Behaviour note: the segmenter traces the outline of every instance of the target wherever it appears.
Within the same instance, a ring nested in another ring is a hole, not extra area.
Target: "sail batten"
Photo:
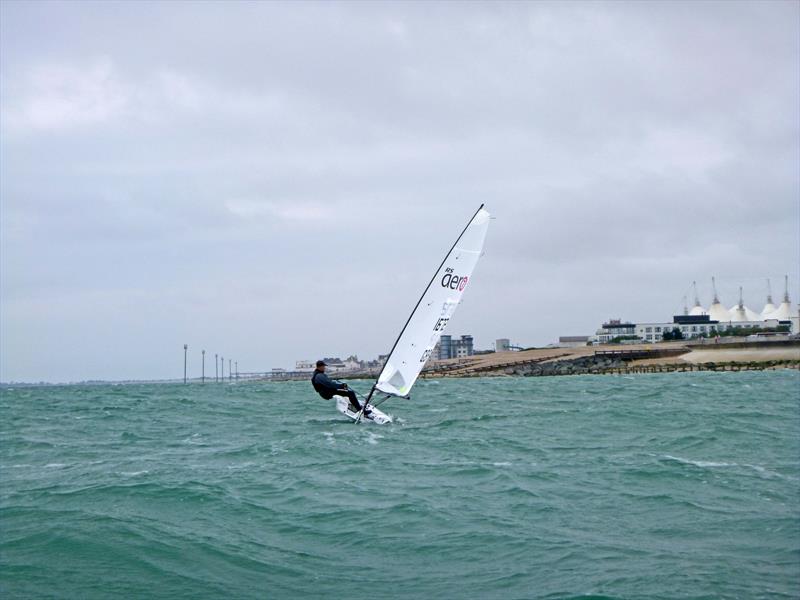
[[[490,215],[481,205],[450,249],[420,298],[392,348],[372,390],[395,396],[407,396],[461,300],[462,295],[469,282],[476,264],[481,255]]]

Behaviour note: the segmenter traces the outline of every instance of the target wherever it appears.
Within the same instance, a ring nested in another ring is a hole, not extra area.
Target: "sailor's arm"
[[[347,388],[347,386],[338,381],[330,379],[326,374],[321,374],[318,378],[318,382],[326,388],[332,391],[339,391]]]

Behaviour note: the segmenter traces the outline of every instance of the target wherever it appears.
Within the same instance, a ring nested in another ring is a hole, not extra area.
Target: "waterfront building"
[[[673,318],[673,323],[646,323],[636,324],[636,336],[644,341],[651,342],[662,341],[665,332],[680,331],[683,339],[690,339],[704,337],[712,337],[718,332],[724,332],[731,328],[754,329],[768,328],[772,329],[786,324],[775,319],[751,321],[733,321],[721,322],[711,319],[709,315],[678,315]]]
[[[444,360],[452,358],[458,358],[474,355],[474,349],[473,336],[469,335],[462,335],[459,339],[455,339],[450,335],[441,335],[440,340],[434,348],[432,355],[438,360]]]
[[[785,276],[785,290],[781,304],[776,307],[773,302],[770,279],[766,279],[767,285],[766,302],[762,310],[758,312],[752,310],[743,303],[743,289],[739,286],[739,302],[728,310],[721,302],[716,287],[715,277],[712,277],[712,283],[713,297],[712,302],[708,310],[702,307],[697,293],[695,281],[693,282],[694,294],[694,305],[687,315],[694,316],[708,315],[713,320],[721,322],[730,322],[743,323],[764,321],[769,320],[790,321],[794,315],[788,292],[788,276]]]
[[[772,329],[788,325],[793,326],[789,320],[783,321],[776,319],[772,319],[752,321],[737,321],[729,320],[724,322],[713,319],[707,315],[674,315],[672,322],[622,323],[618,320],[613,320],[603,325],[590,340],[594,343],[608,343],[617,338],[628,339],[632,341],[656,342],[664,340],[664,334],[679,331],[682,339],[691,339],[705,337],[712,337],[717,333],[721,333],[733,328],[758,330],[763,328]]]
[[[607,343],[616,338],[626,338],[635,336],[635,332],[636,325],[629,322],[622,323],[621,319],[610,319],[608,322],[603,324],[596,332],[594,336],[590,336],[593,343]]]
[[[588,344],[590,337],[588,336],[560,336],[557,346],[561,348],[569,348],[585,346]]]
[[[495,347],[495,352],[506,352],[511,351],[510,345],[511,347],[510,339],[506,338],[501,338],[496,340]]]
[[[455,356],[459,358],[473,355],[474,353],[473,337],[470,335],[462,335],[461,338],[453,343],[453,349]]]
[[[729,309],[722,304],[717,290],[715,278],[712,277],[713,300],[707,310],[701,305],[697,290],[696,283],[692,282],[694,294],[694,306],[690,309],[684,305],[684,315],[675,315],[671,322],[623,323],[619,318],[603,324],[589,340],[593,343],[607,343],[615,340],[632,343],[639,341],[654,342],[663,340],[665,333],[671,333],[677,329],[683,339],[689,339],[708,336],[734,328],[743,329],[771,329],[788,326],[791,333],[800,333],[800,317],[789,299],[787,275],[782,302],[776,307],[773,302],[770,282],[767,279],[767,288],[766,303],[760,313],[753,311],[744,304],[742,287],[739,287],[739,296],[738,303]]]
[[[439,360],[443,360],[447,359],[452,358],[452,335],[441,335],[439,342],[437,343],[438,351],[435,347],[433,355]]]

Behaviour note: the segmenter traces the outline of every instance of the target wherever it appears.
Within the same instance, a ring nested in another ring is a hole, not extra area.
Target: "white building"
[[[701,306],[694,281],[694,307],[690,310],[685,306],[683,315],[676,315],[671,322],[652,322],[635,324],[618,320],[612,320],[602,325],[590,339],[591,343],[607,343],[617,338],[621,341],[630,343],[636,341],[655,342],[663,340],[665,333],[677,329],[681,332],[683,340],[706,336],[713,336],[715,332],[722,332],[732,328],[749,329],[772,329],[789,326],[789,332],[796,334],[800,333],[800,314],[789,298],[787,276],[782,303],[776,307],[773,303],[769,281],[767,279],[767,292],[766,303],[760,314],[744,305],[742,287],[739,288],[739,302],[728,310],[720,301],[714,277],[712,278],[713,296],[712,304],[707,310]]]
[[[642,323],[636,325],[636,335],[644,341],[651,342],[662,341],[664,332],[671,332],[678,328],[684,339],[689,339],[707,336],[712,336],[717,332],[722,332],[732,328],[752,329],[771,328],[777,328],[781,323],[776,319],[761,321],[736,321],[720,322],[712,320],[706,315],[688,316],[676,316],[672,323]]]
[[[323,359],[329,372],[350,371],[359,369],[362,365],[354,355],[344,360],[337,358],[333,358],[327,357]],[[299,372],[310,372],[316,369],[316,361],[302,360],[296,361],[295,370]]]
[[[786,324],[788,320],[773,319],[753,321],[732,321],[722,322],[711,319],[709,315],[675,315],[672,322],[624,323],[617,321],[612,321],[603,325],[591,339],[592,343],[608,343],[617,338],[629,338],[633,336],[639,341],[650,342],[658,342],[664,340],[664,333],[671,332],[677,329],[682,335],[682,339],[690,339],[702,337],[712,337],[718,332],[723,332],[735,328],[759,330],[763,328],[773,329]],[[794,322],[791,323],[791,332],[795,327]]]
[[[586,346],[589,340],[589,336],[560,336],[558,342],[557,347],[562,348],[570,348]]]
[[[626,338],[636,335],[636,324],[628,322],[623,323],[620,319],[612,319],[602,325],[590,339],[594,343],[607,343],[616,338]]]

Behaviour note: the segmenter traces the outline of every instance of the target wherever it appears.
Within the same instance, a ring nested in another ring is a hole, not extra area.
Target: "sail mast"
[[[366,404],[370,401],[376,389],[380,377],[390,360],[400,340],[423,299],[450,255],[459,242],[470,225],[483,208],[484,204],[482,203],[469,220],[444,257],[442,261],[435,271],[431,279],[423,291],[395,341],[382,366],[378,376],[367,397]]]

